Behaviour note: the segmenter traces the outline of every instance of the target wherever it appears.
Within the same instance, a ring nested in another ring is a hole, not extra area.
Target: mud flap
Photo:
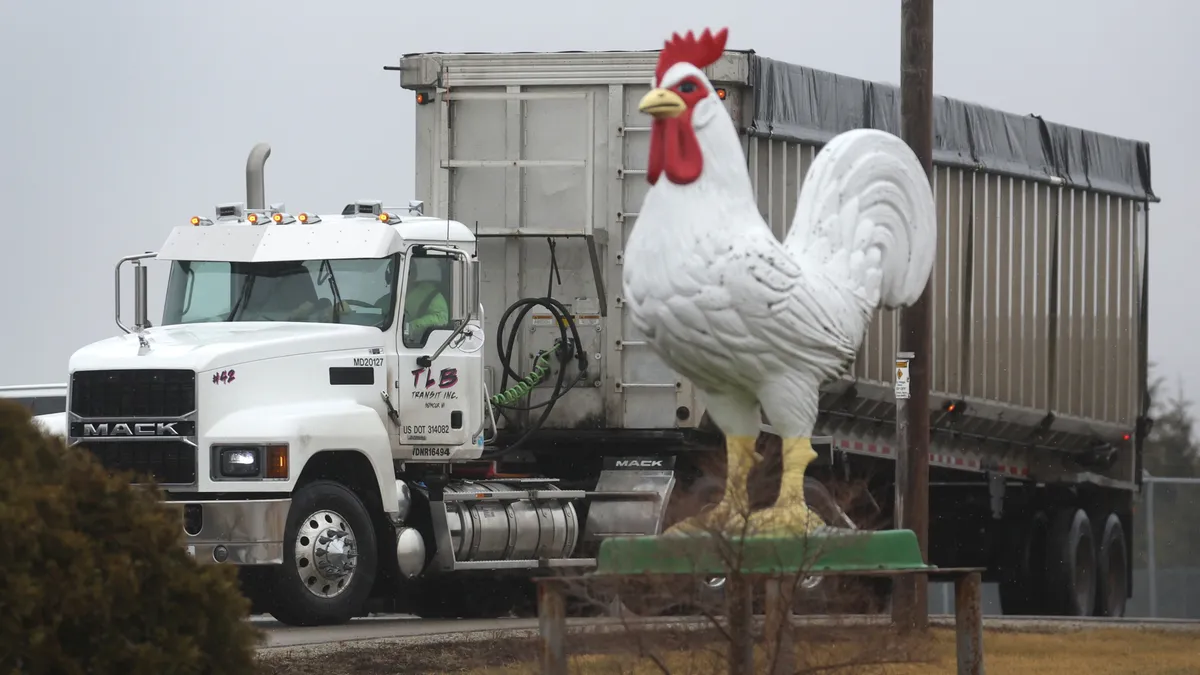
[[[597,544],[600,540],[616,536],[632,536],[655,535],[661,533],[668,503],[675,484],[675,458],[671,456],[649,456],[645,457],[606,457],[595,490],[590,496],[590,502],[581,544]],[[644,498],[630,493],[646,493]]]

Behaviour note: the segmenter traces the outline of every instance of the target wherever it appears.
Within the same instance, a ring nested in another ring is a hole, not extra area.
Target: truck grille
[[[183,416],[196,410],[195,372],[188,370],[107,370],[75,372],[72,376],[70,391],[70,411],[81,418],[167,418]]]
[[[69,396],[69,435],[92,453],[105,468],[114,471],[130,470],[142,476],[149,476],[162,485],[191,485],[197,480],[197,448],[184,439],[195,440],[196,430],[195,417],[179,420],[196,412],[196,375],[191,370],[104,370],[72,373]],[[154,428],[167,421],[174,432],[170,437],[154,438]]]
[[[185,485],[194,483],[196,479],[197,452],[195,447],[178,440],[158,441],[108,441],[87,443],[87,447],[103,466],[112,471],[132,470],[141,476],[150,475],[157,483],[165,485]]]

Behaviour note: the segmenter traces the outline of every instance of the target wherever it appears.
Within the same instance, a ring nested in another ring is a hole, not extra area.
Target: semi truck
[[[623,315],[621,252],[644,195],[649,123],[636,104],[652,83],[657,51],[625,52],[409,54],[392,67],[416,107],[414,199],[398,207],[379,200],[354,200],[332,215],[266,205],[261,176],[270,147],[256,146],[247,164],[247,198],[173,228],[157,252],[122,258],[116,274],[118,336],[83,347],[70,358],[65,434],[108,466],[151,473],[181,515],[187,548],[201,563],[237,565],[254,603],[288,624],[329,624],[361,614],[373,599],[393,599],[426,616],[488,615],[512,609],[500,579],[592,566],[597,545],[608,536],[660,533],[677,516],[671,504],[718,499],[720,442],[692,385],[665,366]],[[1149,179],[1149,145],[938,96],[934,183],[940,233],[934,274],[930,463],[930,563],[986,567],[1009,614],[1121,615],[1131,591],[1131,518],[1148,418],[1146,345]],[[843,130],[867,126],[899,132],[898,89],[731,50],[705,71],[739,127],[762,215],[782,237],[806,172],[821,144]],[[852,483],[865,487],[858,500],[824,507],[827,521],[846,527],[891,527],[895,469],[897,313],[878,314],[849,376],[824,386],[809,485],[815,503]],[[160,325],[149,322],[146,265],[151,258],[170,265]],[[123,323],[120,285],[123,264],[133,267],[134,321]],[[768,453],[773,436],[765,423],[761,445]]]

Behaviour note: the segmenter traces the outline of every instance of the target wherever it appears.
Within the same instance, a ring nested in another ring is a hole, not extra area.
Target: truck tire
[[[1098,567],[1096,602],[1096,615],[1106,617],[1124,617],[1128,593],[1128,554],[1127,543],[1120,518],[1114,513],[1110,513],[1106,518],[1102,531],[1098,553]]]
[[[1038,616],[1046,613],[1045,594],[1045,565],[1049,532],[1049,519],[1043,511],[1037,511],[1027,520],[1010,520],[1007,524],[1004,550],[1002,554],[999,587],[1002,612],[1006,615]]]
[[[1056,511],[1052,517],[1048,540],[1046,570],[1048,614],[1063,616],[1091,616],[1094,610],[1097,584],[1096,547],[1089,518],[1084,510],[1070,505]]]
[[[367,509],[356,494],[341,484],[330,481],[314,481],[303,486],[294,493],[285,531],[283,565],[274,569],[269,611],[281,623],[296,626],[340,625],[360,615],[374,583],[378,567],[378,553],[374,526]]]

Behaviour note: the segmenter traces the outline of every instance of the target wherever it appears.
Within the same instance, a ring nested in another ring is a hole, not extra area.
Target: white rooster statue
[[[714,34],[673,36],[660,53],[652,90],[641,100],[639,110],[653,116],[647,177],[651,185],[626,246],[623,282],[630,319],[662,359],[702,391],[710,417],[725,434],[728,463],[725,496],[714,509],[669,528],[667,536],[717,529],[772,535],[812,531],[823,524],[804,502],[804,469],[816,457],[810,439],[818,414],[819,386],[849,370],[877,307],[899,308],[916,302],[929,279],[936,248],[935,205],[928,179],[916,156],[899,137],[877,130],[858,129],[835,136],[817,155],[803,184],[791,229],[781,244],[760,215],[737,130],[703,69],[723,56],[727,29]],[[761,428],[760,408],[782,440],[783,472],[777,503],[748,517],[747,475],[759,458],[754,447]]]

